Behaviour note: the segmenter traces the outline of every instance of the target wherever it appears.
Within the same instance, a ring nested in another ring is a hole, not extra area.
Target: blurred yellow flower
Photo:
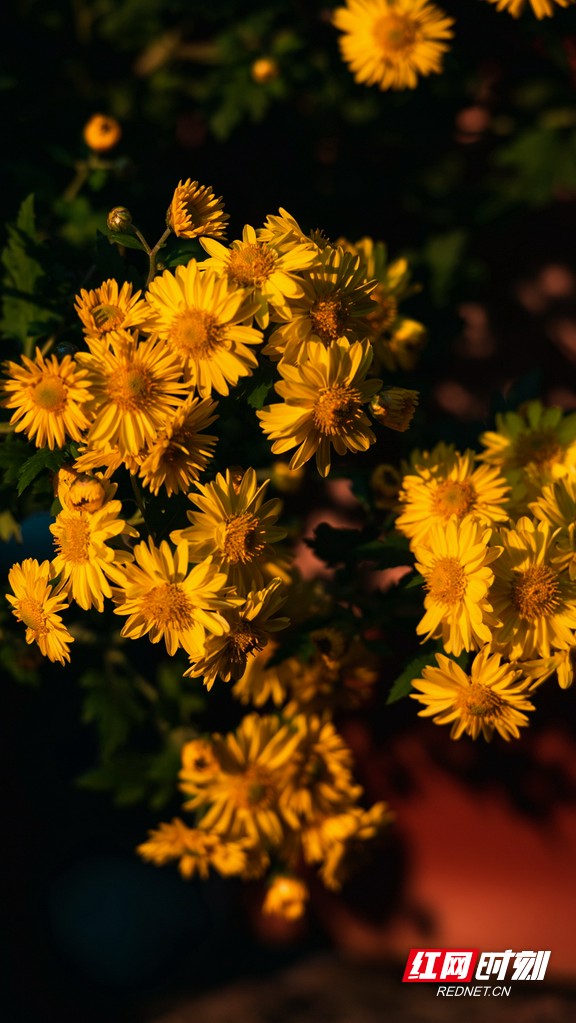
[[[444,11],[427,0],[347,0],[346,6],[337,8],[333,14],[333,24],[345,34],[339,40],[342,56],[359,84],[378,85],[381,90],[413,88],[418,84],[418,77],[441,72],[443,57],[448,48],[447,41],[452,38],[453,19],[446,16]]]
[[[497,11],[506,10],[515,17],[519,17],[526,8],[529,3],[534,13],[538,19],[553,15],[555,11],[555,4],[564,9],[575,4],[575,0],[489,0],[489,2],[497,4]]]
[[[262,909],[262,913],[270,915],[277,915],[287,920],[293,921],[303,917],[309,896],[309,888],[301,878],[291,875],[282,874],[273,878],[267,890]]]
[[[97,153],[101,153],[106,152],[115,147],[120,140],[122,134],[122,130],[118,121],[113,117],[97,113],[95,113],[84,126],[83,131],[83,137],[88,147]]]

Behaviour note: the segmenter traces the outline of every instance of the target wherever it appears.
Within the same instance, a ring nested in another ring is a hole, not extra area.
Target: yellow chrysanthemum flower
[[[213,189],[188,178],[185,182],[180,181],[175,190],[167,216],[167,223],[177,237],[194,238],[206,235],[215,238],[225,237],[229,215],[224,213],[224,205],[222,197],[216,198]]]
[[[576,580],[576,478],[572,476],[564,476],[555,482],[544,487],[538,499],[528,505],[535,517],[550,524],[554,527],[561,527],[557,537],[557,551],[553,562],[563,569],[567,569],[572,580]]]
[[[441,72],[443,57],[448,48],[446,41],[452,38],[454,21],[445,15],[444,11],[427,0],[347,0],[346,6],[337,8],[333,15],[333,24],[344,33],[339,42],[343,59],[349,66],[357,83],[378,86],[381,90],[415,88],[419,77]]]
[[[307,901],[309,900],[309,890],[307,884],[300,878],[293,875],[282,874],[275,877],[269,886],[262,907],[262,913],[269,915],[276,915],[290,921],[298,920],[304,915]]]
[[[409,371],[413,369],[426,340],[426,329],[421,323],[407,319],[400,314],[399,307],[402,300],[420,289],[411,284],[411,274],[407,259],[401,258],[389,264],[386,245],[382,241],[376,242],[371,238],[365,237],[352,244],[341,238],[338,242],[348,251],[360,256],[365,266],[366,279],[376,279],[377,283],[371,294],[373,307],[366,317],[369,329],[368,335],[374,347],[376,362],[390,372],[399,369]]]
[[[282,724],[279,717],[252,714],[245,717],[234,733],[212,736],[215,755],[220,764],[220,772],[213,781],[199,787],[187,806],[194,809],[207,809],[200,822],[200,827],[222,835],[229,839],[247,838],[255,844],[278,846],[282,840],[283,829],[278,807],[278,800],[284,784],[287,766],[300,740],[299,733],[288,725]]]
[[[429,532],[426,543],[415,547],[416,569],[424,577],[426,593],[424,601],[425,614],[416,629],[417,634],[424,637],[423,641],[432,638],[441,638],[446,651],[457,656],[464,650],[477,649],[492,640],[492,630],[498,625],[487,596],[495,574],[490,566],[500,554],[501,548],[488,545],[491,533],[469,516],[459,521],[450,518],[445,524],[435,523]]]
[[[443,524],[453,518],[459,521],[469,514],[476,521],[485,525],[507,521],[509,515],[503,508],[511,488],[496,467],[477,466],[474,451],[468,450],[462,454],[457,451],[448,462],[439,458],[436,464],[424,466],[415,473],[408,472],[402,479],[399,501],[402,510],[396,521],[396,527],[416,544],[424,542],[435,522]]]
[[[55,521],[49,528],[53,535],[56,553],[53,563],[55,573],[61,574],[63,586],[79,606],[86,610],[94,606],[102,613],[104,606],[104,599],[112,596],[109,580],[119,584],[123,577],[123,566],[132,558],[128,550],[111,547],[107,542],[112,539],[138,536],[137,531],[121,518],[122,504],[117,500],[108,500],[101,508],[93,512],[78,511],[65,507],[56,517]]]
[[[274,579],[266,588],[248,593],[242,607],[223,612],[230,629],[224,636],[210,636],[206,639],[204,655],[183,674],[188,677],[201,677],[206,687],[210,690],[218,676],[225,682],[240,679],[244,673],[249,659],[258,651],[262,650],[269,641],[271,634],[285,628],[289,623],[289,618],[276,616],[285,600],[284,588],[281,579]]]
[[[530,689],[536,688],[554,674],[556,674],[559,686],[563,689],[572,687],[576,665],[576,633],[573,645],[568,649],[562,650],[543,658],[538,658],[533,660],[516,662],[515,666],[525,674],[530,680]]]
[[[304,343],[312,338],[318,339],[327,345],[341,337],[346,337],[350,340],[364,339],[370,332],[367,317],[373,308],[371,294],[377,282],[366,279],[366,268],[360,257],[337,247],[327,246],[319,255],[318,264],[301,274],[303,295],[290,303],[289,316],[273,331],[263,352],[275,359],[281,358],[285,361],[302,363]]]
[[[574,5],[575,0],[489,0],[489,2],[497,4],[497,11],[503,11],[505,10],[515,17],[519,17],[527,7],[529,2],[533,12],[539,20],[555,13],[555,5],[564,8]]]
[[[435,724],[451,724],[451,738],[458,739],[465,733],[476,739],[481,734],[489,742],[495,731],[505,739],[519,738],[519,728],[529,724],[525,711],[535,710],[528,698],[529,684],[520,671],[515,669],[507,662],[501,663],[500,653],[491,654],[489,646],[485,646],[475,657],[468,675],[455,661],[441,654],[435,654],[438,667],[430,666],[422,668],[422,678],[414,679],[412,685],[421,694],[410,697],[424,705],[418,716],[432,716]]]
[[[359,799],[362,794],[362,787],[354,783],[352,775],[352,753],[330,720],[316,715],[299,714],[292,721],[293,726],[299,730],[300,741],[292,756],[279,802],[282,815],[291,828],[299,830],[303,821],[310,821],[320,815],[335,814]]]
[[[502,628],[493,636],[493,645],[513,660],[550,656],[551,650],[566,649],[574,644],[573,631],[576,627],[576,583],[558,565],[555,558],[557,533],[547,522],[535,522],[526,516],[518,520],[514,529],[502,529],[494,537],[504,550],[494,568],[494,581],[490,595],[495,613],[502,622]]]
[[[185,266],[177,266],[175,274],[167,270],[151,282],[146,296],[151,310],[151,319],[147,329],[155,331],[166,340],[192,383],[203,397],[210,396],[213,390],[223,395],[228,395],[230,385],[235,386],[240,378],[250,375],[257,364],[257,358],[249,347],[262,342],[262,333],[251,326],[256,304],[245,289],[231,287],[226,277],[219,277],[214,270],[202,270],[194,259]]]
[[[182,491],[187,493],[191,484],[196,481],[211,459],[218,437],[202,432],[216,420],[217,403],[208,398],[204,399],[193,398],[188,400],[162,428],[142,459],[139,474],[145,486],[157,495],[161,487],[165,487],[168,496]]]
[[[202,785],[211,783],[219,772],[220,766],[215,756],[212,741],[207,738],[201,738],[188,741],[182,748],[181,753],[182,768],[179,773],[180,787],[183,792],[195,795]]]
[[[2,389],[6,396],[2,402],[4,407],[15,410],[10,420],[16,432],[22,431],[39,447],[64,447],[67,438],[78,441],[89,426],[88,403],[92,397],[87,372],[68,354],[60,362],[54,354],[46,359],[37,348],[34,361],[22,354],[22,364],[7,362],[7,379],[2,382]]]
[[[208,879],[210,866],[224,876],[240,875],[246,867],[246,858],[245,843],[236,841],[224,841],[221,836],[196,828],[190,828],[179,818],[174,818],[171,822],[161,823],[159,828],[149,832],[148,840],[137,847],[137,851],[144,859],[157,865],[163,865],[177,859],[180,873],[187,879],[197,875],[204,880]]]
[[[272,441],[272,452],[279,455],[297,446],[290,462],[290,469],[299,468],[315,454],[317,469],[323,477],[330,472],[332,446],[340,456],[348,452],[366,451],[376,439],[363,407],[382,387],[381,381],[365,379],[373,358],[372,350],[368,342],[350,342],[343,337],[330,343],[328,347],[316,341],[304,343],[301,363],[297,367],[282,361],[278,368],[283,379],[275,384],[275,390],[285,401],[264,408],[257,412],[264,432]]]
[[[94,417],[87,435],[87,446],[94,449],[118,448],[120,455],[135,455],[154,441],[175,408],[182,403],[189,388],[181,379],[181,366],[176,356],[164,342],[154,337],[139,342],[128,331],[113,331],[108,336],[108,340],[92,340],[91,352],[78,354],[78,360],[87,370],[93,401],[91,408]]]
[[[257,236],[259,241],[265,242],[282,252],[291,250],[295,246],[306,245],[318,256],[319,249],[312,239],[304,233],[300,226],[293,216],[287,212],[284,208],[280,207],[277,215],[268,215],[262,228],[257,230]]]
[[[340,813],[321,817],[304,827],[301,833],[301,840],[305,861],[309,863],[320,863],[320,876],[324,884],[332,891],[339,891],[343,884],[354,871],[358,869],[369,852],[366,844],[374,840],[394,818],[385,802],[379,802],[367,810],[353,805]]]
[[[286,699],[288,677],[291,675],[293,659],[277,662],[275,659],[279,644],[271,640],[261,651],[256,651],[247,663],[244,673],[234,686],[233,691],[234,696],[243,704],[251,704],[260,708],[270,701],[278,708]]]
[[[242,240],[235,240],[228,250],[212,238],[200,241],[209,256],[202,265],[215,270],[219,276],[226,275],[231,284],[247,290],[257,305],[254,316],[259,326],[264,329],[268,326],[271,309],[282,318],[290,318],[290,303],[304,295],[303,287],[298,275],[318,261],[318,254],[310,243],[294,244],[286,252],[276,248],[273,244],[259,239],[254,228],[247,224],[243,229]]]
[[[63,623],[59,612],[69,607],[65,590],[61,583],[54,584],[56,573],[48,560],[41,564],[35,559],[29,558],[12,566],[7,577],[13,593],[6,596],[13,609],[14,616],[26,626],[26,643],[31,644],[36,641],[42,654],[52,661],[57,661],[63,664],[70,659],[69,644],[73,642],[73,638]]]
[[[308,659],[292,657],[286,663],[284,677],[291,699],[287,709],[297,713],[332,715],[338,711],[358,706],[370,696],[374,685],[379,676],[379,665],[377,657],[367,650],[359,637],[346,635],[339,630],[329,627],[312,631],[309,636],[314,650]]]
[[[272,545],[285,537],[286,532],[275,524],[282,508],[279,498],[263,502],[269,480],[259,485],[254,469],[236,473],[228,468],[224,476],[219,473],[213,482],[205,485],[197,483],[198,494],[189,494],[189,500],[201,510],[186,513],[191,526],[170,533],[173,542],[187,541],[192,562],[212,556],[220,571],[225,572],[230,582],[243,594],[263,586],[269,580],[278,575],[276,557]]]
[[[133,640],[148,635],[152,644],[164,640],[168,654],[172,657],[181,646],[192,657],[199,658],[203,653],[206,634],[222,635],[230,628],[220,610],[240,601],[232,594],[225,575],[217,571],[210,558],[189,570],[187,543],[180,543],[174,553],[165,540],[157,548],[151,538],[148,543],[142,542],[134,548],[135,562],[126,568],[123,583],[113,594],[116,604],[115,613],[129,617],[120,634]]]
[[[82,289],[76,299],[75,309],[83,324],[83,330],[88,340],[92,338],[106,338],[111,331],[141,327],[146,321],[149,315],[149,307],[138,290],[134,295],[132,283],[123,283],[120,289],[116,279],[108,279],[99,287],[90,291]]]
[[[540,401],[535,400],[527,403],[516,411],[496,415],[496,431],[488,431],[479,437],[485,448],[478,456],[479,460],[491,465],[499,467],[512,486],[511,502],[520,515],[525,511],[526,502],[537,497],[543,485],[563,476],[576,467],[576,412],[566,416],[560,408],[545,408]]]

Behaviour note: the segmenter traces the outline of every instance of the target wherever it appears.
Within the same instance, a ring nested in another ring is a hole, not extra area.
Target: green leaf
[[[55,473],[68,459],[68,453],[66,449],[56,449],[40,448],[24,463],[18,473],[18,483],[17,492],[19,497],[27,488],[43,471],[48,470]]]
[[[31,446],[21,438],[8,434],[0,443],[0,468],[2,471],[3,483],[16,486],[18,480],[19,474],[25,463],[30,458]]]
[[[144,246],[138,238],[132,234],[107,231],[107,237],[116,244],[128,248],[145,251]]]
[[[30,336],[38,337],[58,321],[59,317],[42,297],[40,283],[46,274],[42,262],[48,263],[49,251],[39,241],[35,227],[34,196],[30,195],[21,204],[15,224],[7,224],[8,241],[2,252],[0,260],[4,268],[3,281],[2,313],[0,328],[8,337],[15,338],[25,346]]]
[[[248,405],[255,410],[261,410],[266,403],[274,382],[271,380],[267,381],[263,380],[248,394],[247,399]]]
[[[94,723],[98,729],[103,760],[107,760],[114,752],[126,742],[134,726],[144,720],[146,713],[140,699],[131,674],[123,663],[116,664],[107,659],[102,668],[89,670],[80,677],[80,685],[88,691],[84,700],[82,718],[85,723]]]
[[[405,697],[411,692],[413,679],[421,677],[422,669],[428,666],[437,664],[435,657],[436,650],[432,650],[427,653],[413,659],[395,680],[393,683],[386,702],[388,704],[392,704]]]

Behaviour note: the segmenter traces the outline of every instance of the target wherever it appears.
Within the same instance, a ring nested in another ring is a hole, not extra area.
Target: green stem
[[[130,473],[130,478],[132,489],[137,507],[141,515],[148,534],[155,540],[155,537],[147,522],[145,506],[140,488],[134,475]]]
[[[146,283],[146,287],[148,286],[155,275],[157,267],[156,257],[160,249],[171,233],[171,228],[167,227],[152,249],[148,249],[148,253],[150,264],[148,276]]]

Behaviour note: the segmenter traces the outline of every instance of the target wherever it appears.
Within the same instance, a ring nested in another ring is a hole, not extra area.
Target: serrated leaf
[[[247,399],[248,405],[255,410],[260,410],[265,405],[273,385],[273,381],[262,381],[248,394]]]
[[[0,442],[0,468],[2,471],[3,483],[11,485],[16,485],[18,481],[18,476],[20,471],[25,463],[30,457],[31,446],[21,438],[11,435],[6,435],[4,439]]]
[[[428,666],[437,664],[435,657],[436,651],[429,651],[429,652],[413,659],[395,680],[388,695],[386,703],[391,704],[409,695],[412,688],[412,683],[414,679],[420,677],[423,668]]]
[[[40,282],[45,275],[42,259],[48,260],[48,251],[39,241],[35,227],[34,196],[30,194],[21,204],[15,224],[7,224],[8,241],[2,252],[0,259],[4,268],[1,329],[7,336],[17,339],[24,345],[30,336],[39,336],[58,321],[59,317],[41,297]]]
[[[46,470],[52,472],[56,472],[68,459],[68,452],[64,449],[54,449],[40,448],[24,463],[18,473],[18,480],[17,493],[19,497],[41,473]]]
[[[90,670],[84,673],[80,679],[81,686],[87,690],[83,705],[82,718],[85,723],[94,723],[98,730],[103,760],[106,760],[127,741],[134,725],[144,720],[146,712],[139,700],[132,677],[124,672],[124,665],[105,663],[101,669]]]

